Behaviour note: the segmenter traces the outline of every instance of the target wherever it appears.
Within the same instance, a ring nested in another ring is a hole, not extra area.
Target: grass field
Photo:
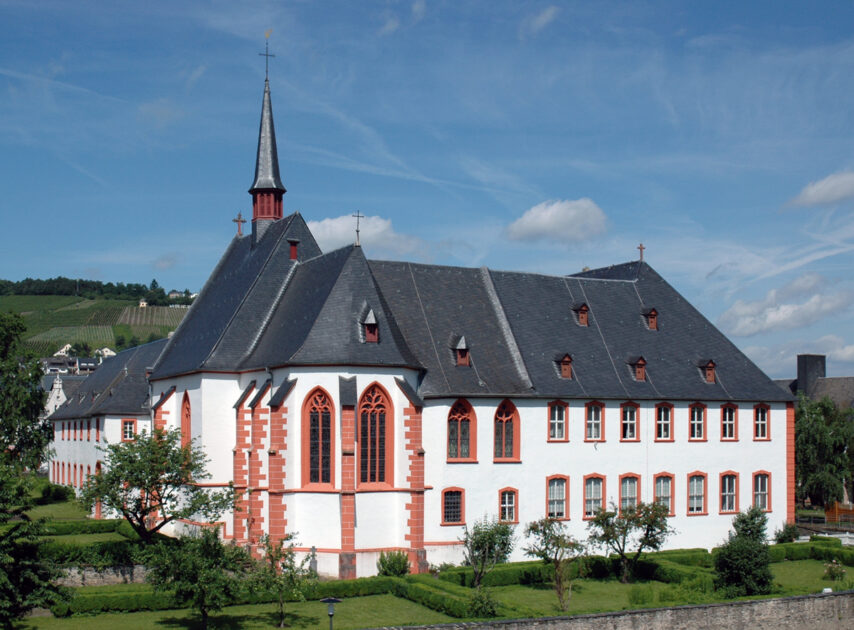
[[[5,296],[0,296],[0,311],[5,312],[9,310],[20,313],[26,313],[34,311],[51,310],[56,310],[85,300],[75,296],[57,296],[25,295],[7,295]]]
[[[107,532],[103,533],[83,534],[76,534],[52,536],[45,536],[44,541],[66,544],[79,545],[86,545],[95,543],[117,541],[124,541],[128,539],[116,532]]]

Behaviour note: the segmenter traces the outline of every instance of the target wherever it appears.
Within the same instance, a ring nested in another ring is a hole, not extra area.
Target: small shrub
[[[841,581],[845,578],[846,572],[845,568],[835,559],[825,564],[825,572],[823,578],[824,580]]]
[[[653,587],[650,585],[633,585],[628,592],[628,601],[633,606],[644,606],[653,602],[655,594]]]
[[[842,547],[842,542],[840,538],[837,538],[832,536],[828,536],[812,535],[810,538],[810,542],[815,543],[838,547]]]
[[[746,595],[765,594],[770,593],[773,579],[770,569],[770,557],[767,544],[749,536],[737,535],[731,537],[717,552],[715,558],[716,580],[716,587],[724,593],[726,597],[736,597]]]
[[[64,502],[69,500],[75,495],[71,487],[57,484],[48,483],[41,488],[41,496],[37,503],[44,505],[52,503]]]
[[[377,562],[378,573],[380,576],[401,577],[409,574],[409,562],[407,554],[402,551],[393,551],[388,553],[382,552]]]
[[[798,527],[793,523],[786,523],[779,529],[775,531],[774,536],[775,542],[779,544],[782,543],[791,543],[796,541],[799,535]]]
[[[481,587],[477,587],[469,598],[467,610],[467,615],[470,617],[484,618],[497,616],[498,612],[498,603],[487,589]]]

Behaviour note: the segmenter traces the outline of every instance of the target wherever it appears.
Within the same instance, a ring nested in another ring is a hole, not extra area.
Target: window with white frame
[[[705,437],[704,431],[705,427],[705,407],[701,405],[695,405],[690,407],[690,416],[689,439],[694,440],[703,440]]]
[[[637,440],[637,409],[634,405],[628,404],[622,407],[621,434],[621,440]]]
[[[135,435],[135,424],[133,420],[124,420],[122,426],[122,432],[123,440],[130,441],[134,439]]]
[[[562,478],[552,478],[548,480],[548,517],[555,519],[562,519],[566,518],[566,479]]]
[[[671,440],[671,408],[667,405],[661,405],[656,407],[656,440]]]
[[[660,476],[655,479],[655,485],[654,490],[655,496],[654,498],[656,503],[663,505],[667,508],[668,514],[673,513],[672,494],[672,478],[669,476]]]
[[[701,475],[694,475],[689,478],[689,498],[688,514],[702,514],[705,510],[705,477]]]
[[[499,520],[502,522],[516,522],[516,512],[517,494],[515,490],[502,490],[500,494],[500,513]]]
[[[591,518],[602,509],[602,492],[603,480],[599,477],[593,477],[585,480],[584,505],[584,514],[585,518]]]
[[[761,473],[754,476],[753,485],[753,505],[763,510],[768,510],[769,506],[768,495],[769,477],[767,474]]]
[[[735,408],[731,406],[722,406],[721,435],[721,439],[726,440],[734,440],[736,436],[736,423]]]
[[[757,406],[754,411],[754,439],[761,440],[768,439],[768,408],[764,406]]]
[[[638,498],[638,478],[634,476],[629,476],[627,477],[623,477],[620,482],[620,511],[630,508],[633,508],[637,506]]]
[[[737,481],[735,475],[728,474],[721,477],[721,512],[733,512],[737,511],[736,500],[737,502]]]
[[[588,404],[586,411],[586,440],[602,440],[602,409],[601,405],[595,404]]]
[[[553,403],[549,405],[549,439],[554,440],[561,440],[565,439],[566,408],[563,404]]]

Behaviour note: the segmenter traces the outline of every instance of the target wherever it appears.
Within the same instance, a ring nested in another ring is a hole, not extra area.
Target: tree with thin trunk
[[[582,560],[584,555],[584,545],[565,532],[564,524],[560,521],[548,517],[528,524],[525,530],[525,536],[533,540],[525,550],[526,555],[539,558],[553,566],[554,570],[554,589],[556,593],[561,611],[567,611],[572,593],[571,567],[574,562]]]
[[[151,435],[144,431],[130,441],[111,444],[101,450],[105,454],[102,472],[88,477],[80,499],[91,510],[99,500],[103,508],[123,516],[145,543],[152,543],[155,535],[167,524],[179,519],[209,522],[215,521],[223,512],[234,507],[234,493],[230,486],[224,490],[216,491],[201,487],[198,482],[211,477],[206,470],[207,458],[200,448],[192,444],[182,446],[180,430],[155,429]]]
[[[491,571],[497,563],[506,561],[514,545],[513,526],[494,519],[490,520],[486,518],[475,521],[470,530],[466,525],[461,543],[463,543],[464,563],[473,568],[473,587],[479,587],[483,577]]]
[[[305,594],[315,581],[316,576],[309,566],[310,556],[305,556],[301,561],[297,561],[295,550],[295,533],[289,533],[282,539],[274,540],[268,535],[264,535],[261,540],[264,548],[264,559],[258,563],[256,570],[256,581],[261,589],[271,592],[276,598],[279,629],[286,627],[285,603],[289,601],[305,601]]]

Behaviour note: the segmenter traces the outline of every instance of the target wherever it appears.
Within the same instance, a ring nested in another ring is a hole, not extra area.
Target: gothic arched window
[[[359,460],[359,480],[361,484],[393,483],[391,470],[393,459],[392,451],[393,447],[393,419],[392,408],[385,390],[377,384],[372,384],[360,398],[358,418]]]
[[[303,408],[302,440],[303,446],[303,485],[310,484],[333,484],[334,438],[333,405],[329,396],[324,390],[317,388],[307,396]]]
[[[449,412],[448,419],[448,427],[447,456],[448,460],[471,460],[476,459],[476,421],[474,412],[471,406],[467,401],[460,399],[454,403]]]

